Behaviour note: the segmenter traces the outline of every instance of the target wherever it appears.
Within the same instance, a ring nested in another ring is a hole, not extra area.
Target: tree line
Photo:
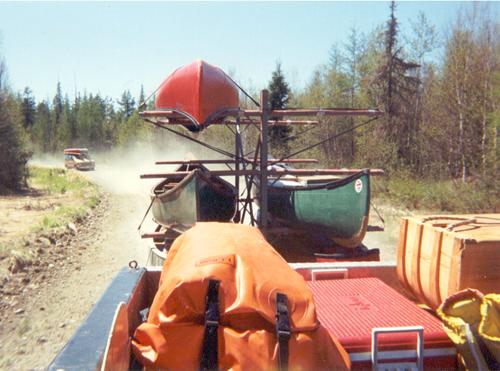
[[[124,147],[142,140],[148,142],[151,136],[151,129],[144,125],[138,114],[138,102],[144,101],[144,93],[142,87],[136,100],[128,89],[115,101],[108,97],[103,97],[99,94],[77,93],[73,100],[64,94],[60,82],[56,86],[56,93],[52,100],[44,100],[37,102],[30,88],[26,87],[22,93],[15,93],[7,86],[5,77],[6,69],[4,61],[0,65],[0,192],[10,189],[15,190],[25,186],[26,164],[33,153],[61,153],[64,148],[73,147],[87,147],[95,151],[105,151],[119,146]]]
[[[366,127],[354,129],[365,122],[363,118],[322,118],[317,128],[273,128],[270,133],[270,151],[276,156],[286,155],[303,146],[345,133],[309,151],[304,155],[318,158],[325,166],[381,167],[392,173],[404,172],[416,177],[466,179],[476,176],[495,180],[500,161],[499,135],[500,119],[499,23],[487,4],[473,4],[459,12],[449,30],[440,34],[423,13],[410,23],[410,32],[401,33],[396,3],[391,2],[387,21],[368,34],[363,34],[353,28],[349,32],[345,42],[331,47],[329,60],[315,70],[305,88],[294,92],[288,85],[280,62],[273,73],[268,86],[272,108],[299,107],[380,107],[386,114]],[[23,182],[24,166],[31,152],[60,152],[64,147],[83,146],[96,150],[106,150],[120,146],[124,147],[139,140],[148,143],[154,142],[157,136],[138,116],[138,102],[145,101],[142,88],[136,99],[128,90],[117,100],[86,92],[69,99],[58,82],[53,100],[37,101],[28,86],[22,93],[14,93],[4,84],[5,64],[0,64],[0,184],[8,188],[15,188]],[[231,135],[221,135],[219,127],[202,132],[202,139],[215,140],[228,149],[233,148]]]
[[[500,156],[499,140],[500,114],[498,104],[500,100],[500,73],[499,22],[490,12],[488,5],[475,4],[459,13],[450,30],[441,36],[422,13],[411,24],[411,35],[402,35],[396,13],[396,4],[391,2],[388,22],[366,36],[352,29],[345,44],[332,46],[329,61],[315,71],[313,77],[304,90],[295,94],[292,103],[298,106],[347,107],[380,107],[386,114],[366,129],[350,132],[337,140],[326,143],[320,150],[313,153],[332,165],[343,166],[357,165],[382,167],[390,171],[409,171],[412,175],[439,178],[460,178],[465,181],[471,176],[493,176],[498,169]],[[303,138],[303,143],[329,135],[348,130],[363,121],[358,119],[330,119],[322,124],[317,137],[307,134]],[[440,42],[443,46],[443,58],[436,58],[436,49]]]
[[[142,125],[137,113],[136,101],[130,91],[126,90],[119,99],[115,102],[110,98],[95,94],[76,94],[75,98],[70,100],[67,95],[63,95],[60,82],[58,83],[55,96],[51,102],[47,101],[36,102],[30,89],[26,87],[22,94],[15,97],[22,113],[22,126],[32,141],[32,150],[39,152],[60,152],[63,148],[72,147],[89,147],[94,150],[107,150],[119,145],[127,145],[132,138],[137,139],[147,134]],[[144,93],[141,89],[138,99],[139,103],[144,100]]]

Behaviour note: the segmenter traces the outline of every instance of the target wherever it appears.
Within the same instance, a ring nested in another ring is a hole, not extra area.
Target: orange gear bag
[[[267,242],[258,229],[247,225],[222,223],[199,223],[175,240],[164,263],[158,291],[151,306],[148,320],[137,328],[132,343],[134,353],[140,362],[147,368],[194,370],[209,368],[244,370],[259,369],[273,370],[284,366],[294,370],[337,369],[342,370],[350,368],[349,357],[338,341],[322,327],[317,319],[313,297],[304,280]],[[207,348],[209,352],[208,358],[215,357],[215,364],[206,366]],[[290,332],[285,331],[288,323]]]

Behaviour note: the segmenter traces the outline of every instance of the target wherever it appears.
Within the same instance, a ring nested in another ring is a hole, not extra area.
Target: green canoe
[[[268,209],[271,218],[292,228],[305,229],[313,233],[323,233],[340,246],[348,248],[353,248],[361,244],[367,230],[369,212],[370,194],[369,170],[365,170],[342,179],[326,182],[306,180],[289,181],[285,180],[268,180]]]
[[[172,177],[164,179],[152,189],[151,196],[152,204],[151,208],[155,222],[164,226],[171,226],[175,225],[192,226],[198,221],[211,221],[228,222],[233,218],[236,210],[236,204],[237,192],[234,186],[219,177],[211,175],[203,165],[182,165],[175,171],[190,172],[185,177]]]

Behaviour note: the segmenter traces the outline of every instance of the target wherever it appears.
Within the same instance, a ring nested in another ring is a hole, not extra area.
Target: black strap
[[[210,279],[208,285],[205,303],[206,303],[205,316],[205,329],[200,365],[200,370],[218,370],[218,329],[220,317],[218,292],[220,281]]]
[[[288,304],[287,296],[281,293],[276,293],[276,329],[278,344],[278,368],[280,371],[284,371],[288,369],[289,345],[289,340],[291,336],[291,332],[289,315]]]

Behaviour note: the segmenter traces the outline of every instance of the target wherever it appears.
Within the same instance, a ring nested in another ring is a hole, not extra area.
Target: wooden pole
[[[314,120],[269,120],[268,122],[269,126],[276,126],[303,125],[318,125],[320,121]],[[241,119],[240,124],[244,125],[255,124],[256,122],[250,119]],[[234,125],[236,124],[234,120],[227,120],[225,121],[212,123],[216,125],[219,124],[225,124]]]
[[[261,140],[260,163],[260,198],[261,196],[260,205],[260,228],[267,228],[268,222],[268,171],[268,129],[269,109],[268,102],[269,94],[268,90],[261,90]]]
[[[177,116],[173,115],[164,117],[165,116],[159,116],[149,115],[144,118],[151,118],[156,119],[156,124],[164,126],[168,126],[185,125],[192,124],[192,122],[184,117]],[[318,125],[320,121],[314,120],[274,120],[268,122],[270,126],[297,126]],[[222,121],[216,121],[209,124],[211,125],[236,125],[235,120],[227,120]],[[246,118],[240,120],[240,125],[247,125],[258,124],[258,121]]]
[[[248,208],[251,221],[251,224],[253,227],[256,223],[256,219],[254,215],[253,208],[252,188],[254,184],[254,181],[255,175],[250,176],[246,177],[247,183],[247,194],[246,199],[247,197],[246,205],[248,205]],[[257,143],[255,150],[254,157],[254,161],[252,165],[252,170],[256,170],[257,166],[257,159],[259,155],[261,142],[262,141],[258,140]]]
[[[271,117],[300,116],[313,116],[317,115],[322,116],[322,115],[329,116],[366,116],[370,117],[381,116],[385,113],[379,109],[365,109],[343,108],[317,108],[315,109],[297,109],[267,110],[268,118]],[[180,119],[181,120],[187,120],[183,115],[171,110],[158,110],[154,111],[144,111],[139,113],[141,117],[145,117],[170,118],[174,120]],[[263,109],[259,110],[246,110],[238,111],[237,114],[246,117],[260,117],[263,113]],[[236,112],[226,115],[229,116],[234,116]],[[287,120],[280,120],[285,124]],[[247,122],[242,120],[242,124]],[[288,122],[292,123],[293,121]]]
[[[237,193],[237,198],[239,199],[240,191],[240,177],[239,173],[240,167],[240,153],[242,153],[241,147],[242,145],[241,140],[240,125],[240,118],[236,116],[235,137],[235,155],[236,157],[234,169],[235,171],[235,186]],[[239,213],[239,200],[236,200],[236,215],[240,214]]]
[[[340,108],[327,108],[323,109],[319,108],[317,109],[290,109],[276,110],[268,111],[268,115],[272,117],[297,116],[313,116],[317,115],[322,116],[369,116],[367,117],[381,116],[385,113],[378,109],[362,109]],[[242,114],[247,117],[253,117],[261,115],[261,111],[257,110],[245,110]]]
[[[272,169],[266,171],[267,177],[272,176],[274,177],[287,175],[304,176],[324,175],[341,176],[346,176],[356,174],[364,169]],[[186,171],[170,172],[160,173],[144,174],[140,175],[140,179],[157,178],[165,178],[169,177],[174,178],[183,178],[191,172]],[[234,176],[236,172],[233,170],[214,170],[209,172],[210,174],[216,176]],[[259,176],[263,172],[258,170],[241,170],[237,173],[241,176]],[[381,169],[369,169],[369,175],[383,175],[384,171]],[[261,170],[262,170],[263,166],[261,163]]]
[[[238,161],[231,159],[221,159],[219,160],[160,160],[155,162],[156,165],[178,165],[201,164],[232,164]],[[268,164],[283,163],[316,163],[320,162],[316,159],[285,159],[283,160],[268,160]],[[247,162],[248,164],[252,164],[254,160],[249,158],[246,158],[239,162]],[[259,162],[259,160],[256,161]]]

